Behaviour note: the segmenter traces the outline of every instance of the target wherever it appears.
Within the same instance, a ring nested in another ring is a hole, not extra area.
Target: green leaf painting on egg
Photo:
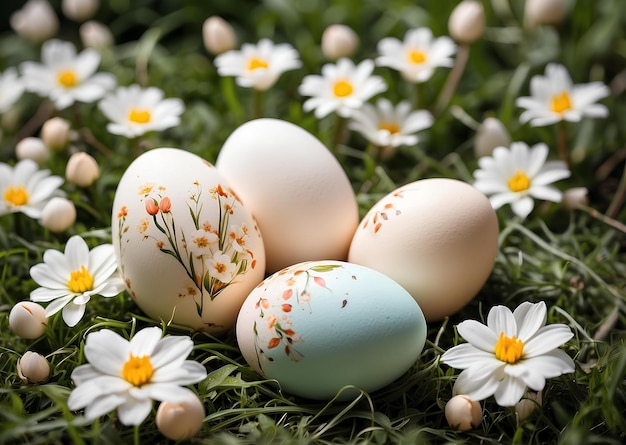
[[[199,317],[203,316],[205,296],[212,301],[230,285],[237,282],[237,278],[255,266],[254,253],[245,247],[249,229],[246,224],[238,225],[230,224],[230,216],[236,213],[241,204],[236,194],[230,189],[226,189],[220,184],[208,189],[211,198],[218,202],[219,220],[217,227],[203,220],[201,198],[203,187],[199,180],[194,180],[190,188],[187,205],[190,217],[196,230],[185,232],[176,222],[171,200],[167,193],[166,187],[152,183],[146,183],[140,186],[138,193],[142,198],[146,214],[136,229],[142,236],[143,241],[153,240],[158,251],[174,258],[183,269],[193,285],[187,286],[179,292],[179,297],[193,297]],[[118,245],[123,256],[123,240],[130,227],[124,223],[128,212],[127,206],[122,206],[118,214]],[[126,283],[133,296],[130,280],[126,279]],[[152,224],[159,232],[148,230]]]
[[[343,266],[336,264],[319,264],[306,268],[302,264],[286,268],[270,277],[256,287],[261,287],[274,280],[280,279],[287,287],[281,292],[281,300],[279,304],[271,304],[269,300],[261,297],[254,306],[259,310],[258,318],[254,323],[255,345],[258,368],[263,369],[262,360],[273,361],[273,358],[268,356],[265,351],[275,349],[282,346],[284,353],[292,362],[297,362],[303,359],[303,354],[299,352],[295,345],[304,340],[293,327],[293,322],[289,314],[295,307],[312,312],[309,304],[311,296],[310,286],[317,286],[325,289],[332,293],[331,289],[327,287],[325,279],[317,274],[325,274]],[[267,329],[272,332],[271,337],[262,343],[259,338],[257,322],[266,324]],[[348,302],[344,300],[344,306]]]

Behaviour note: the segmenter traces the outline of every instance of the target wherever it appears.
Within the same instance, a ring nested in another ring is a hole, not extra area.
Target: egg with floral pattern
[[[236,325],[237,342],[245,360],[260,376],[277,380],[281,388],[288,393],[310,399],[327,400],[337,396],[341,399],[354,398],[358,393],[358,389],[368,392],[375,391],[399,378],[414,365],[421,355],[426,336],[426,322],[419,306],[408,292],[391,279],[381,273],[366,267],[341,261],[324,260],[305,262],[290,266],[268,277],[253,290],[243,304]]]
[[[233,328],[241,305],[252,289],[264,278],[265,256],[262,238],[254,219],[231,186],[213,165],[196,155],[177,148],[157,148],[144,153],[132,162],[122,176],[115,194],[112,216],[112,238],[119,269],[131,298],[151,318],[184,328],[218,334]]]
[[[498,249],[499,230],[497,216],[487,197],[471,185],[459,180],[444,178],[430,178],[412,182],[396,189],[378,201],[363,218],[352,240],[349,255],[349,261],[380,271],[396,281],[411,293],[419,304],[428,321],[435,321],[455,313],[468,303],[480,290],[487,280],[493,269]]]

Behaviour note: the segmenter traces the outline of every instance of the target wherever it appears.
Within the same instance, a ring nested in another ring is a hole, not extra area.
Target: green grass
[[[470,181],[478,163],[473,153],[474,123],[492,115],[502,120],[516,141],[547,143],[556,158],[556,127],[535,128],[520,124],[514,98],[527,95],[530,76],[543,72],[546,63],[553,61],[566,65],[576,83],[600,80],[611,86],[612,95],[603,101],[611,111],[609,117],[568,125],[572,177],[557,184],[562,189],[581,186],[589,188],[590,208],[568,212],[557,204],[539,203],[529,218],[520,222],[507,207],[499,210],[500,242],[494,270],[479,295],[462,310],[444,321],[429,323],[427,342],[420,359],[402,378],[377,392],[346,401],[312,402],[282,393],[272,381],[260,379],[243,360],[232,332],[217,339],[201,333],[192,334],[196,346],[190,358],[205,364],[210,377],[194,386],[208,413],[194,444],[330,443],[510,443],[619,444],[626,441],[626,236],[617,223],[626,221],[623,192],[626,115],[626,3],[620,0],[577,0],[561,26],[543,28],[531,33],[521,29],[523,0],[507,2],[483,1],[489,26],[483,39],[472,45],[468,65],[449,107],[440,113],[417,147],[402,147],[390,160],[378,164],[364,154],[366,141],[352,133],[335,152],[354,186],[362,216],[375,201],[400,185],[423,178],[448,177]],[[300,52],[304,67],[284,75],[264,97],[264,115],[297,123],[330,146],[336,122],[334,115],[318,121],[311,113],[304,113],[297,89],[304,75],[318,72],[325,61],[318,46],[324,26],[337,22],[348,24],[360,34],[361,44],[354,60],[376,57],[376,42],[387,35],[401,38],[410,27],[429,26],[436,35],[447,34],[447,18],[456,1],[363,0],[268,1],[256,3],[237,1],[104,1],[97,18],[112,28],[118,44],[104,55],[100,70],[114,73],[122,86],[141,80],[185,101],[186,109],[181,126],[144,137],[140,142],[142,148],[171,146],[186,149],[214,162],[223,142],[236,127],[252,117],[252,93],[217,75],[211,57],[201,45],[201,22],[214,13],[231,21],[241,42],[255,42],[262,37],[293,44]],[[0,443],[132,443],[136,431],[119,423],[114,412],[91,423],[66,407],[72,369],[85,362],[83,349],[87,333],[105,327],[127,336],[144,326],[160,324],[147,318],[125,293],[111,299],[93,298],[81,323],[68,329],[59,316],[52,317],[44,335],[35,341],[19,339],[8,328],[8,312],[17,301],[26,300],[36,285],[28,273],[47,248],[62,249],[69,236],[81,233],[92,246],[110,241],[110,213],[117,182],[135,154],[133,142],[105,132],[106,120],[93,104],[83,104],[57,114],[69,119],[81,136],[72,145],[90,152],[100,163],[103,175],[91,188],[81,189],[66,183],[63,188],[78,207],[78,222],[64,234],[52,234],[22,215],[0,216]],[[548,380],[541,405],[526,421],[518,422],[513,411],[486,399],[481,426],[468,432],[456,432],[448,426],[443,411],[458,372],[438,362],[442,352],[461,341],[453,326],[466,319],[483,320],[492,306],[501,303],[513,309],[523,301],[546,301],[549,323],[567,323],[576,335],[562,348],[576,361],[575,373]],[[45,110],[42,99],[28,93],[21,98],[14,116],[3,116],[0,161],[14,163],[17,137],[38,133]],[[26,60],[39,60],[39,48],[16,37],[6,23],[0,31],[0,66],[2,70]],[[16,362],[27,349],[46,355],[53,371],[46,384],[26,386],[17,378]],[[391,87],[384,95],[394,102],[415,97],[415,89],[392,70],[376,68]],[[440,68],[422,90],[425,107],[434,105],[450,71]],[[140,443],[167,443],[150,415],[138,429]],[[67,152],[54,153],[46,167],[63,176]],[[64,20],[60,36],[78,42],[77,24]],[[89,132],[101,145],[96,146],[84,137]]]

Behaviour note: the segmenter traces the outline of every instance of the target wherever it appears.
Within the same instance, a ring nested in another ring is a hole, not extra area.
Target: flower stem
[[[465,69],[469,56],[470,48],[469,44],[460,44],[457,54],[454,65],[448,77],[435,106],[435,114],[440,114],[448,105],[457,87],[461,77]]]
[[[332,142],[332,150],[336,153],[339,145],[344,142],[344,137],[345,129],[347,122],[346,118],[337,114],[337,120],[333,137]]]
[[[626,233],[626,225],[616,220],[608,214],[603,214],[597,210],[591,207],[580,204],[577,208],[587,213],[591,216],[608,225],[611,227],[624,233]]]
[[[621,177],[620,181],[616,190],[613,198],[606,212],[606,216],[613,218],[617,217],[619,211],[623,204],[626,197],[626,167],[625,167]]]
[[[421,82],[419,82],[415,84],[415,108],[417,109],[421,109],[423,108],[424,100],[424,84]]]
[[[254,118],[259,118],[263,117],[263,93],[261,90],[253,89],[253,114]]]
[[[569,169],[569,159],[567,143],[567,126],[565,121],[561,121],[558,125],[557,130],[557,150],[559,159],[565,162]]]
[[[140,444],[139,425],[135,425],[134,427],[133,440],[135,445],[139,445]]]

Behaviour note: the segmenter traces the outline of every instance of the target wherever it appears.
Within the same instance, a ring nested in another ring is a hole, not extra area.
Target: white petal
[[[552,186],[538,186],[532,187],[529,191],[529,195],[537,199],[541,199],[554,202],[560,202],[562,199],[562,192],[558,189]]]
[[[191,352],[193,348],[193,342],[190,337],[184,336],[166,336],[160,340],[154,349],[151,353],[151,360],[152,366],[156,369],[171,363],[176,362],[182,363]]]
[[[504,375],[505,377],[499,381],[497,388],[494,394],[497,403],[501,406],[513,406],[519,402],[523,396],[526,390],[526,386],[523,380]]]
[[[536,335],[524,344],[524,356],[529,358],[544,354],[559,347],[568,341],[573,337],[573,333],[569,327],[563,324],[552,324],[543,327],[537,331]]]
[[[541,326],[545,325],[547,312],[545,302],[540,302],[536,304],[528,302],[524,302],[517,307],[513,313],[518,327],[517,338],[525,342],[534,335]]]
[[[71,301],[64,306],[62,313],[63,319],[66,324],[70,327],[74,327],[82,318],[85,312],[85,305],[81,304],[77,304]]]
[[[87,337],[85,348],[85,355],[88,361],[97,369],[103,373],[110,375],[119,376],[123,365],[129,359],[130,349],[129,342],[113,331],[107,329],[103,329],[99,331],[90,333]]]
[[[514,213],[522,218],[526,218],[530,214],[534,207],[534,201],[529,197],[525,197],[521,199],[510,204]]]
[[[112,411],[123,403],[128,399],[124,395],[118,394],[106,394],[95,399],[86,407],[85,416],[89,419],[93,420]]]
[[[185,400],[188,395],[188,389],[172,383],[159,383],[157,384],[146,384],[141,389],[145,396],[155,400],[164,401],[180,402]]]
[[[46,308],[45,313],[49,317],[55,314],[65,307],[65,305],[69,303],[72,299],[74,295],[70,295],[58,298],[52,301]]]
[[[138,400],[130,397],[125,400],[125,402],[118,407],[118,413],[121,423],[128,426],[133,425],[138,425],[142,423],[150,413],[152,406],[152,402],[150,399]]]
[[[494,334],[499,337],[500,333],[504,333],[505,336],[509,337],[517,335],[517,327],[515,319],[511,311],[505,306],[499,305],[491,308],[488,314],[487,321],[487,325]]]
[[[157,345],[161,339],[162,333],[162,329],[156,326],[142,329],[143,330],[138,331],[130,341],[130,352],[136,356],[140,357],[143,356],[147,356],[151,357]]]
[[[498,386],[498,376],[493,374],[483,379],[472,379],[468,378],[467,369],[458,376],[453,388],[453,395],[461,394],[465,395],[472,400],[479,401],[487,398],[494,394]]]
[[[475,320],[466,320],[458,324],[457,329],[460,335],[467,341],[477,348],[490,353],[493,353],[494,348],[498,340],[498,335],[486,326],[483,324]]]
[[[540,373],[545,378],[552,378],[563,374],[575,372],[575,366],[573,360],[562,349],[556,349],[539,356],[533,357],[523,360],[524,364],[530,368],[535,372]]]

